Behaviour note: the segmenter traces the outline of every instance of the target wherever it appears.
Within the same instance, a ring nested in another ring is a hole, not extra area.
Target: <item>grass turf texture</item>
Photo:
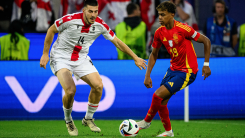
[[[245,120],[194,120],[186,123],[181,120],[173,120],[171,121],[175,136],[175,137],[186,138],[200,137],[215,138],[245,138]],[[67,131],[64,120],[56,120],[54,121],[0,121],[0,137],[14,137],[12,138],[20,137],[43,138],[57,138],[70,137]],[[101,128],[102,132],[100,133],[95,133],[90,131],[89,127],[82,126],[81,120],[74,120],[75,124],[78,129],[79,133],[78,137],[89,138],[113,138],[122,137],[119,132],[119,125],[124,120],[95,120],[95,123]],[[139,131],[139,134],[135,137],[144,138],[154,137],[159,134],[165,131],[160,120],[153,120],[150,128],[143,130]]]

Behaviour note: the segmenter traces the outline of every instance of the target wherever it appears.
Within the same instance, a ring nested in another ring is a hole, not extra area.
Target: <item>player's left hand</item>
[[[140,68],[141,71],[143,67],[143,69],[146,69],[147,65],[146,64],[147,60],[146,62],[145,60],[141,58],[137,58],[135,61],[136,66]]]
[[[202,71],[202,76],[204,76],[204,80],[209,76],[211,75],[211,71],[209,67],[210,66],[203,66]]]

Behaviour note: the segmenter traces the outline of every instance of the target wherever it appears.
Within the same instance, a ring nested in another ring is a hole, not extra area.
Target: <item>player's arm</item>
[[[144,69],[146,69],[146,61],[143,59],[138,57],[128,46],[115,36],[113,40],[110,41],[121,51],[127,54],[131,57],[132,57],[135,62],[136,66],[138,66],[142,71],[142,67]]]
[[[157,59],[160,48],[160,47],[158,48],[153,48],[153,49],[149,57],[147,70],[145,76],[144,85],[148,88],[152,88],[152,81],[150,77],[151,72],[154,66]]]
[[[200,35],[200,36],[197,40],[197,42],[205,44],[204,45],[204,52],[205,58],[204,65],[202,71],[202,76],[204,76],[204,80],[209,76],[211,75],[211,71],[209,67],[209,63],[210,53],[211,43],[209,39],[210,38],[208,38],[205,36],[201,34]]]
[[[46,69],[46,64],[47,64],[49,60],[49,56],[48,53],[49,55],[49,50],[54,37],[55,33],[58,33],[58,31],[55,25],[53,24],[48,30],[46,35],[44,45],[43,54],[40,61],[40,67],[42,67]]]

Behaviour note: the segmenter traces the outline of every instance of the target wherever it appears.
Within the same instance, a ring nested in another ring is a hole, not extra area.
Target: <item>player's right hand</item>
[[[209,76],[211,75],[211,71],[209,67],[210,66],[203,66],[202,72],[202,76],[204,76],[204,80]]]
[[[136,66],[140,68],[141,71],[143,67],[143,69],[146,69],[147,65],[146,64],[147,60],[146,62],[145,60],[141,58],[137,58],[135,61]]]
[[[46,69],[46,66],[49,60],[49,56],[45,54],[43,54],[40,60],[40,67],[44,67],[42,68]]]
[[[152,82],[151,78],[146,76],[144,81],[144,85],[148,88],[152,88]]]

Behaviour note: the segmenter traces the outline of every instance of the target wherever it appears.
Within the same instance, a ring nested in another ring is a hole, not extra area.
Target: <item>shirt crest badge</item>
[[[176,44],[178,44],[178,34],[174,33],[173,35],[173,39]]]

